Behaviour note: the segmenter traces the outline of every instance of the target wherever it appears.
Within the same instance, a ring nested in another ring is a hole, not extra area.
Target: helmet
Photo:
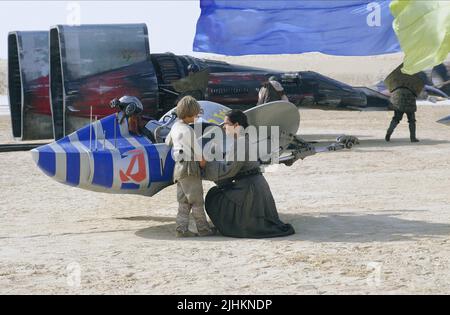
[[[271,81],[277,81],[278,83],[278,78],[274,76],[271,76],[271,78],[270,76],[268,80]]]
[[[142,112],[143,110],[143,106],[141,102],[137,97],[131,96],[122,96],[121,98],[112,100],[110,104],[111,104],[111,107],[119,108],[120,110],[124,111],[127,116],[130,116],[134,114],[138,114]]]
[[[187,71],[190,72],[194,72],[194,73],[199,71],[199,67],[195,64],[189,64],[187,68]]]

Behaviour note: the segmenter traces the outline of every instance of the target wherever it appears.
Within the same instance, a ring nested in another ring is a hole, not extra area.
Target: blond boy
[[[200,112],[200,106],[196,100],[190,96],[185,96],[178,102],[176,110],[178,119],[172,127],[170,132],[166,140],[166,144],[173,146],[172,153],[175,161],[174,176],[174,180],[177,184],[177,199],[179,204],[176,222],[176,237],[182,237],[195,236],[197,235],[188,230],[189,214],[191,210],[198,230],[198,235],[203,236],[213,235],[215,233],[208,224],[204,208],[203,190],[201,176],[201,168],[204,168],[206,163],[202,155],[202,149],[198,142],[195,138],[194,131],[188,124],[194,123]]]

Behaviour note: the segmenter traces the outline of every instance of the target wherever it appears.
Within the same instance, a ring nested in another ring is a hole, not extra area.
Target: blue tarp
[[[227,55],[264,54],[294,54],[317,51],[325,54],[355,56],[373,55],[391,53],[400,51],[400,46],[392,26],[393,18],[389,10],[390,0],[368,1],[358,0],[316,1],[310,0],[296,1],[280,0],[276,1],[252,0],[241,1],[227,0],[200,0],[201,14],[197,23],[197,29],[193,47],[194,51],[215,53]]]

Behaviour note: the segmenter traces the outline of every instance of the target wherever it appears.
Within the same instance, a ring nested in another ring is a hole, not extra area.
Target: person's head
[[[239,131],[248,127],[248,120],[246,115],[243,111],[239,110],[230,110],[226,115],[224,119],[224,128],[226,132],[226,134],[230,135],[234,135],[238,133]]]
[[[176,108],[176,112],[179,119],[183,120],[186,123],[193,123],[198,115],[200,114],[201,110],[200,106],[196,99],[191,96],[184,96],[178,103]]]
[[[136,115],[142,113],[143,109],[143,105],[139,99],[137,97],[133,96],[124,95],[123,97],[111,99],[110,106],[111,108],[115,108],[122,111],[126,113],[127,117],[128,116]]]
[[[199,67],[197,65],[193,64],[189,64],[187,68],[188,74],[190,74],[195,73],[199,71]]]
[[[278,82],[278,79],[274,76],[267,77],[266,75],[266,78],[264,82],[262,82],[262,86],[267,88],[271,83],[272,85],[274,81],[277,82]]]

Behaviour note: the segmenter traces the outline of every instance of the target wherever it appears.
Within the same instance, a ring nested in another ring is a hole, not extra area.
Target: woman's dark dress
[[[207,167],[207,173],[213,177],[220,178],[220,180],[215,180],[218,186],[211,188],[208,192],[205,201],[205,208],[210,218],[218,230],[225,236],[247,238],[264,238],[284,236],[290,235],[296,233],[290,224],[283,223],[279,218],[274,200],[269,186],[262,174],[247,175],[253,170],[258,169],[260,164],[257,162],[211,162]]]

